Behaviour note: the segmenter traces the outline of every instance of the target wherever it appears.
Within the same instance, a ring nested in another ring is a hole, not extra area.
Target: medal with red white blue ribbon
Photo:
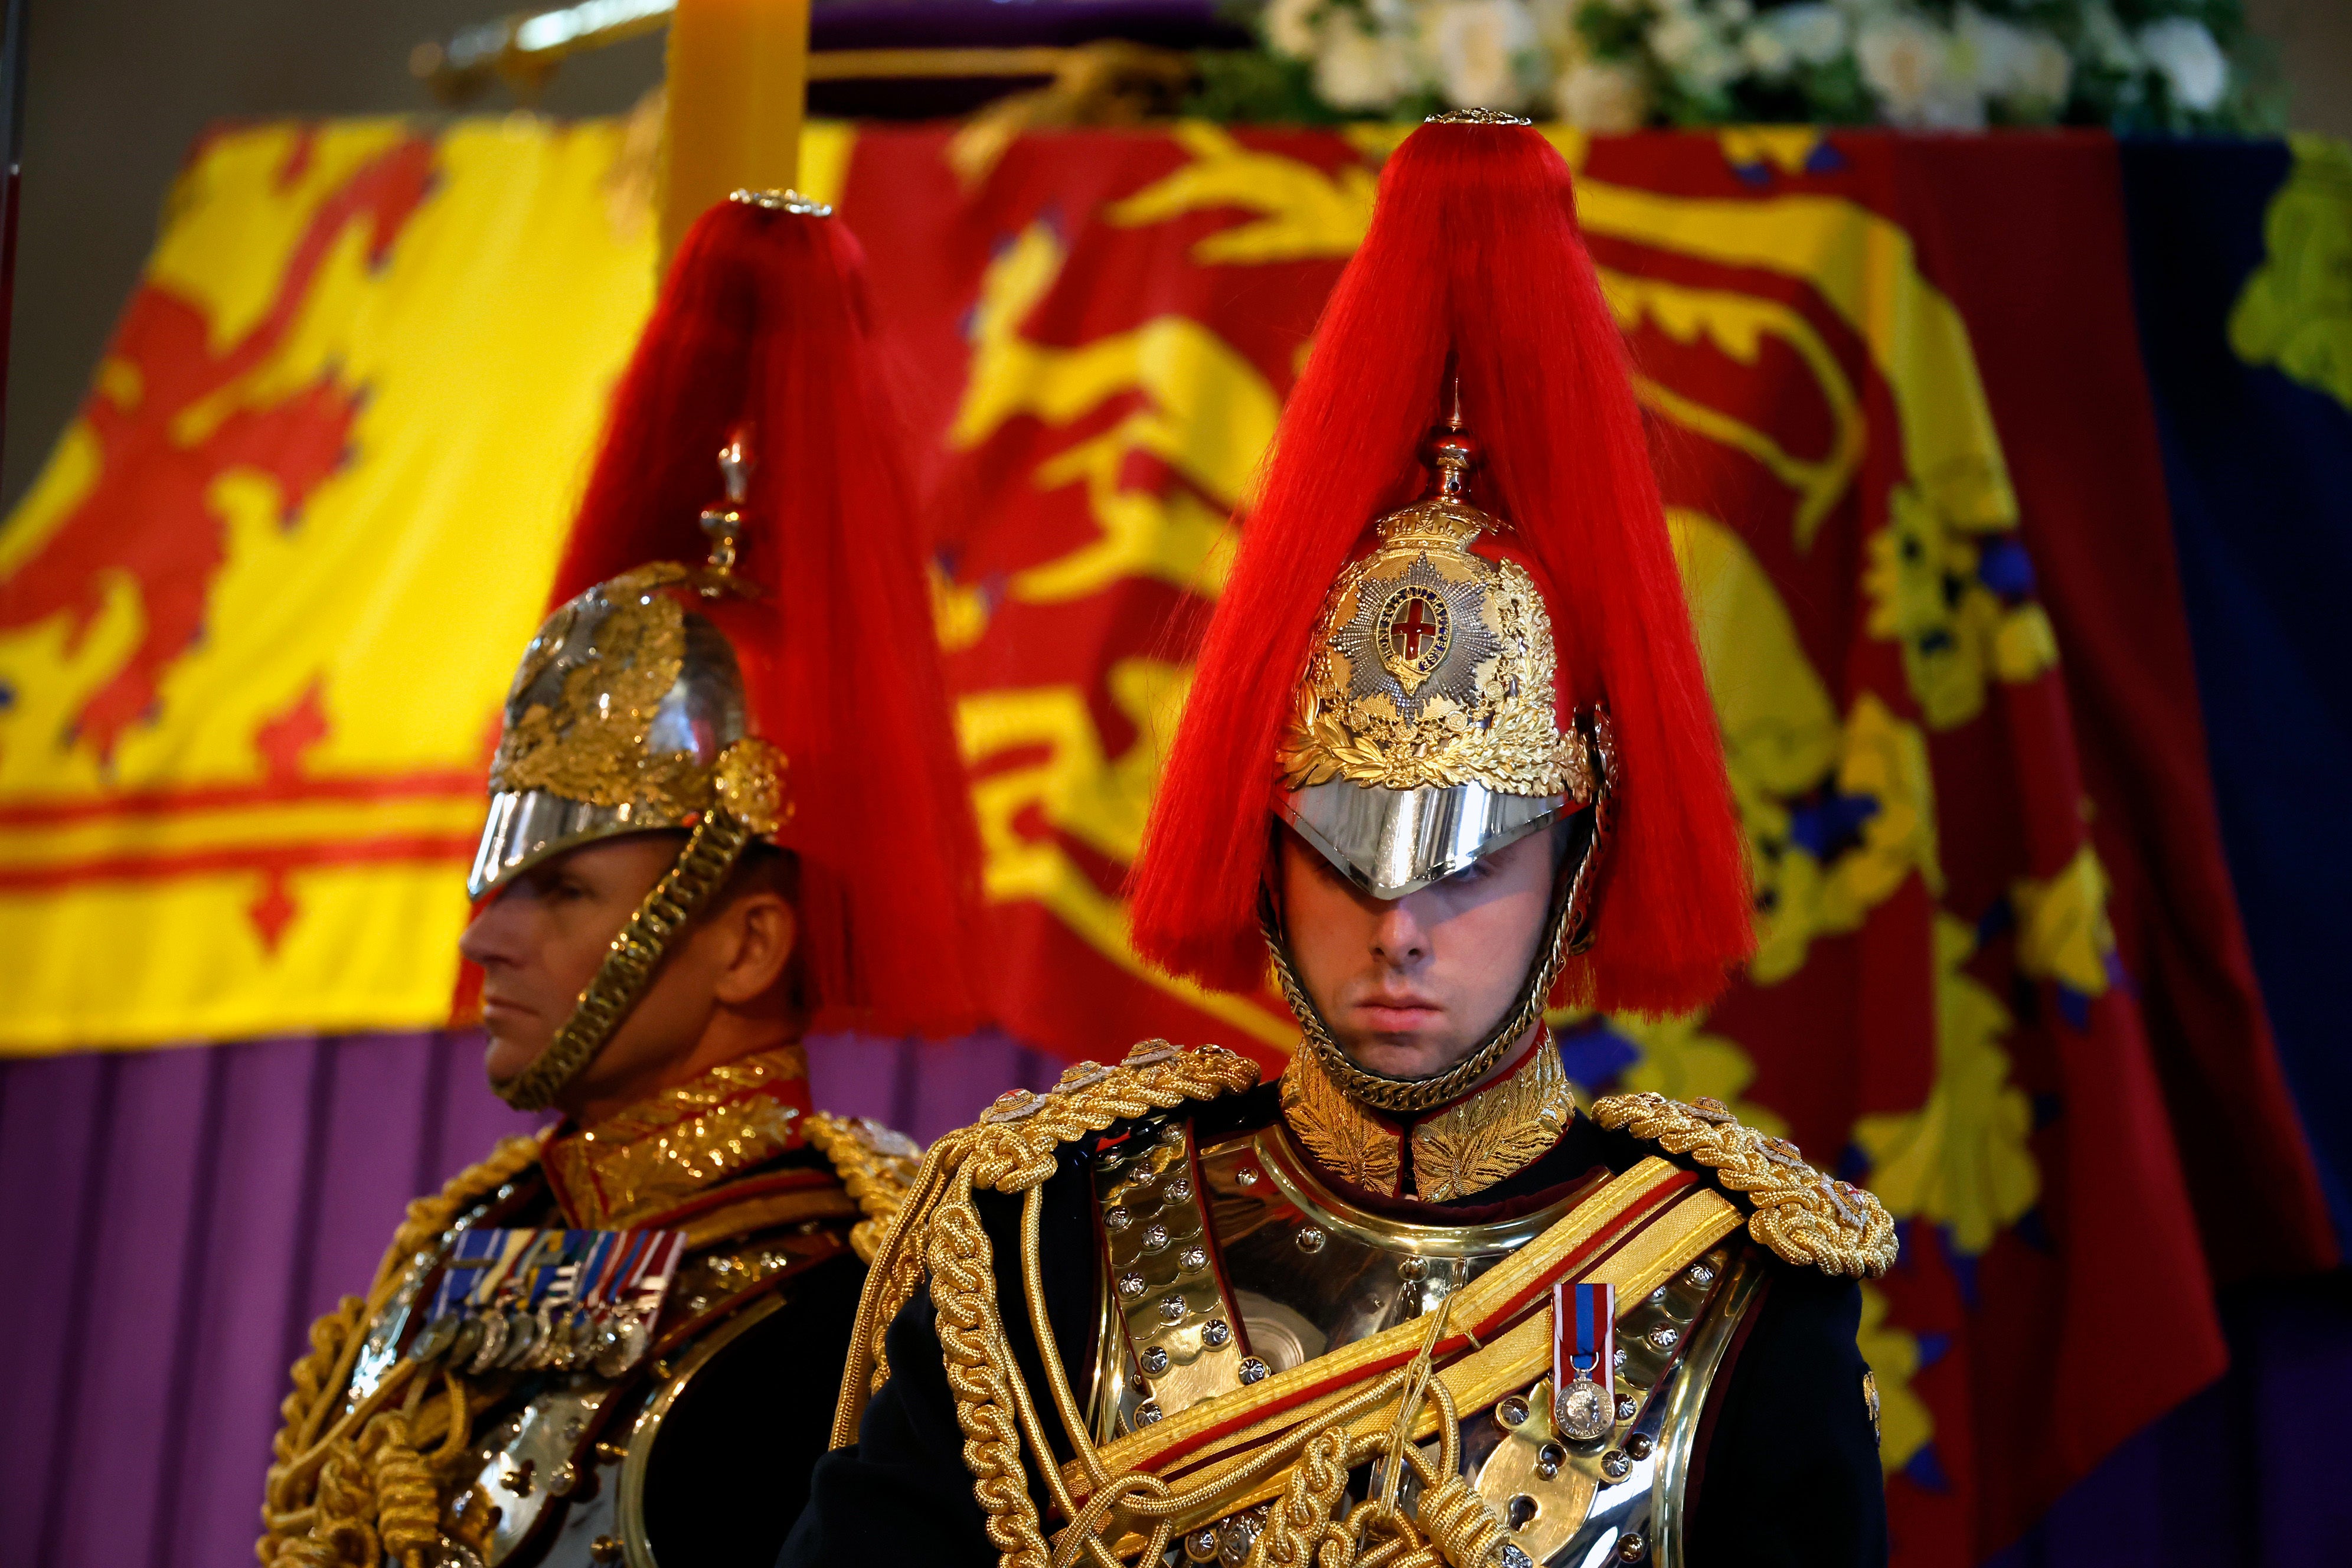
[[[1615,1426],[1614,1375],[1614,1295],[1612,1284],[1560,1284],[1554,1285],[1553,1386],[1555,1393],[1552,1414],[1556,1431],[1569,1441],[1586,1442],[1607,1436]]]

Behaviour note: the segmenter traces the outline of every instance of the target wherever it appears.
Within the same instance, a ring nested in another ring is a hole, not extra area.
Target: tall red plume
[[[904,437],[876,372],[860,247],[840,222],[729,202],[711,207],[687,235],[624,379],[554,585],[555,603],[648,561],[701,562],[709,551],[698,516],[723,493],[717,453],[740,426],[753,460],[738,572],[763,588],[758,600],[706,603],[742,661],[754,731],[785,752],[793,816],[780,837],[801,858],[801,936],[822,1026],[940,1036],[966,1031],[980,1020],[971,944],[979,855],[936,651],[923,539],[905,481]]]
[[[1283,415],[1256,508],[1244,529],[1234,568],[1209,630],[1132,882],[1134,945],[1153,963],[1228,990],[1254,988],[1265,972],[1255,904],[1266,854],[1266,816],[1234,803],[1271,799],[1273,762],[1326,593],[1376,518],[1421,494],[1423,437],[1438,418],[1449,353],[1456,357],[1466,423],[1486,458],[1471,499],[1515,525],[1505,545],[1528,560],[1549,592],[1564,705],[1608,702],[1621,750],[1616,837],[1599,888],[1596,943],[1563,977],[1560,996],[1613,1010],[1661,1013],[1704,1004],[1752,947],[1748,884],[1719,742],[1620,337],[1574,219],[1570,173],[1556,151],[1533,129],[1432,123],[1409,136],[1383,170],[1370,231],[1326,306],[1309,362]]]

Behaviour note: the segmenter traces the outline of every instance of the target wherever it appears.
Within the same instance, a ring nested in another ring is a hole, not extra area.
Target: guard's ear
[[[725,962],[713,986],[716,999],[723,1005],[743,1006],[757,1001],[776,987],[787,973],[798,939],[797,914],[791,901],[769,888],[750,889],[732,900],[721,915],[719,934],[727,945]]]

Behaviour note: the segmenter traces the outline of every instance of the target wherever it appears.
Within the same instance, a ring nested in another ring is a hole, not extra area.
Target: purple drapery
[[[226,1568],[252,1563],[262,1478],[290,1362],[304,1349],[309,1324],[343,1294],[364,1290],[408,1197],[427,1191],[535,1120],[511,1113],[482,1087],[476,1035],[410,1035],[290,1040],[0,1063],[0,1563],[9,1568]],[[1049,1084],[1058,1068],[1009,1040],[985,1036],[950,1047],[823,1039],[810,1043],[813,1090],[826,1109],[877,1116],[924,1139],[966,1121],[1003,1088]]]
[[[231,1568],[251,1563],[261,1482],[285,1375],[312,1318],[368,1281],[407,1197],[430,1189],[531,1120],[508,1111],[480,1086],[475,1036],[425,1035],[287,1041],[0,1063],[0,1564],[7,1568]],[[2341,1276],[2317,1284],[2249,1291],[2227,1307],[2237,1364],[2229,1378],[2132,1440],[2069,1495],[2000,1568],[2314,1567],[2338,1563],[2352,1533],[2352,1498],[2334,1472],[2352,1441],[2352,1284]],[[810,1046],[814,1097],[830,1110],[878,1116],[925,1139],[967,1120],[1004,1087],[1045,1087],[1056,1067],[1012,1041],[987,1036],[948,1047],[821,1039]]]

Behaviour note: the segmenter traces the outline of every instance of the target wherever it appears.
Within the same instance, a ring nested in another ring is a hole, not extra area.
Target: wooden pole
[[[677,0],[667,38],[666,113],[660,192],[660,258],[664,268],[688,229],[700,214],[738,188],[791,187],[797,177],[800,132],[804,114],[810,34],[810,0]]]

